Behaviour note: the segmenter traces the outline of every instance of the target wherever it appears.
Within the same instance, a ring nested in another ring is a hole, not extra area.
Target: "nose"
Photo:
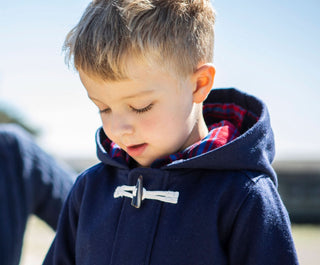
[[[111,123],[109,128],[110,128],[112,134],[119,137],[120,136],[133,134],[134,133],[134,129],[133,122],[129,115],[112,115],[112,118]]]

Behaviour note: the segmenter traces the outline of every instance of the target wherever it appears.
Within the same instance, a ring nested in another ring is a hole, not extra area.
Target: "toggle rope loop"
[[[135,208],[140,208],[142,200],[147,199],[156,200],[168,203],[177,204],[179,195],[179,192],[171,191],[149,191],[142,187],[142,177],[139,177],[136,186],[129,186],[125,185],[119,186],[116,189],[114,193],[114,198],[123,197],[127,197],[132,199],[132,206],[137,207]]]

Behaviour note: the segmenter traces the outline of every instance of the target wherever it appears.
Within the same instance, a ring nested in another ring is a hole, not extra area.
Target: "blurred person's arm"
[[[0,260],[2,265],[12,264],[19,264],[24,232],[26,227],[26,223],[30,214],[36,215],[54,229],[56,229],[59,214],[63,203],[73,183],[76,174],[71,170],[61,165],[53,158],[36,145],[31,136],[22,129],[14,125],[0,125],[0,238]]]

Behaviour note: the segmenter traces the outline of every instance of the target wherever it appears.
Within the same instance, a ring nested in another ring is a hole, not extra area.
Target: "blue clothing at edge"
[[[26,226],[27,220],[30,214],[35,214],[54,229],[56,228],[60,211],[67,195],[72,186],[75,175],[71,170],[59,164],[50,156],[37,146],[31,136],[18,126],[6,124],[0,124],[0,265],[19,265],[24,233]]]
[[[256,98],[233,89],[212,90],[206,102],[234,103],[254,113],[261,118],[254,124],[247,124],[238,138],[216,149],[192,158],[179,160],[160,168],[131,168],[110,158],[101,145],[105,136],[101,128],[97,134],[97,153],[101,163],[89,169],[79,176],[65,204],[59,223],[56,237],[43,264],[86,264],[139,265],[146,264],[157,265],[161,264],[172,265],[183,264],[204,265],[223,264],[245,265],[298,264],[296,253],[291,234],[289,217],[276,189],[276,175],[271,165],[274,155],[274,141],[267,110],[264,104]],[[123,185],[135,186],[139,176],[143,176],[143,186],[149,191],[179,191],[178,204],[165,203],[155,200],[144,200],[140,209],[132,207],[130,198],[114,198],[114,192],[117,187]]]

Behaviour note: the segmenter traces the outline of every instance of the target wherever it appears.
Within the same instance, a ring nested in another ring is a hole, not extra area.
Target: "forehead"
[[[79,69],[79,75],[81,80],[87,91],[90,98],[100,98],[102,95],[106,98],[118,97],[125,98],[130,98],[144,96],[153,93],[160,93],[169,88],[173,89],[179,87],[180,87],[180,81],[175,76],[156,65],[137,64],[129,63],[128,66],[128,79],[117,81],[106,81],[99,78],[91,77]]]

